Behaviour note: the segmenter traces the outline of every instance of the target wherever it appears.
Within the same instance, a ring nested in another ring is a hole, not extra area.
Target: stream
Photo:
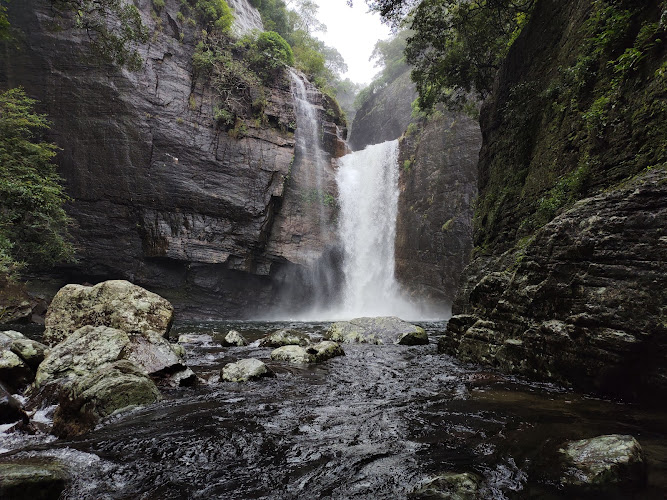
[[[206,322],[176,324],[171,336],[187,335],[188,364],[206,382],[195,388],[167,389],[163,402],[114,415],[90,434],[71,440],[58,440],[48,435],[0,434],[0,455],[57,457],[67,462],[76,476],[63,497],[75,499],[228,499],[403,498],[434,475],[445,471],[472,472],[484,477],[483,498],[495,499],[534,498],[573,498],[559,489],[558,449],[564,441],[611,433],[633,434],[641,443],[648,459],[648,490],[618,498],[663,499],[667,488],[667,419],[663,412],[652,412],[575,393],[553,385],[529,382],[463,364],[436,351],[437,336],[444,330],[445,322],[421,323],[432,339],[428,346],[343,344],[346,355],[316,365],[298,366],[268,361],[271,349],[256,346],[225,348],[218,342],[231,327],[253,342],[278,328],[291,327],[318,339],[329,324],[323,323]],[[249,357],[261,358],[278,375],[274,378],[239,384],[218,381],[220,370],[226,363]],[[48,421],[48,411],[42,411],[41,418]]]

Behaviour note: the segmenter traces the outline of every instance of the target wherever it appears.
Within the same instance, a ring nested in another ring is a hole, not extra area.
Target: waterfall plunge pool
[[[314,366],[298,366],[268,361],[271,349],[256,346],[225,348],[219,344],[223,335],[233,327],[252,342],[279,328],[294,328],[317,338],[327,329],[328,323],[194,322],[175,325],[171,337],[188,334],[193,341],[185,344],[189,365],[206,383],[194,388],[167,389],[164,402],[115,415],[89,434],[72,440],[57,440],[47,435],[24,436],[0,434],[1,457],[52,456],[66,460],[75,476],[63,497],[74,499],[297,499],[334,498],[401,499],[429,478],[442,472],[472,472],[484,477],[483,499],[549,499],[572,498],[559,489],[556,453],[564,441],[613,433],[632,434],[641,442],[648,459],[649,489],[617,498],[662,499],[667,487],[667,419],[664,414],[578,394],[550,384],[532,383],[459,362],[436,351],[437,338],[444,330],[445,322],[420,323],[430,335],[431,344],[417,347],[344,344],[345,355]],[[226,363],[249,357],[261,358],[276,372],[276,378],[239,384],[218,381],[219,371]]]

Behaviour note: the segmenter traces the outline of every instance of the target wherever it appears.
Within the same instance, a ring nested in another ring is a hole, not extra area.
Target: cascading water
[[[344,248],[344,261],[343,265],[344,281],[340,311],[337,315],[347,317],[392,315],[415,319],[421,317],[422,313],[402,295],[394,273],[395,266],[394,251],[398,205],[398,141],[388,141],[345,156],[341,159],[336,177],[339,193],[340,214],[339,225],[339,236]]]

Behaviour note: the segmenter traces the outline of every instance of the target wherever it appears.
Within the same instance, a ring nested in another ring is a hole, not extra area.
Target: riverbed
[[[345,355],[317,365],[299,366],[269,361],[270,348],[259,347],[256,341],[277,328],[294,328],[316,339],[327,329],[328,323],[205,322],[177,324],[172,331],[173,340],[185,334],[189,365],[204,382],[197,387],[164,390],[163,402],[115,415],[89,434],[72,440],[58,440],[44,433],[31,436],[0,434],[0,449],[5,456],[51,456],[66,460],[76,476],[63,497],[74,499],[228,499],[403,498],[434,475],[444,472],[472,472],[483,477],[483,499],[573,498],[560,488],[558,450],[565,441],[613,433],[632,434],[640,441],[648,460],[648,489],[624,493],[620,498],[663,499],[667,490],[667,417],[662,413],[576,393],[561,387],[505,376],[437,353],[437,338],[444,330],[444,322],[420,323],[430,335],[430,345],[418,346],[344,344]],[[238,384],[219,381],[219,371],[226,363],[249,357],[261,358],[276,374],[275,378]],[[219,340],[232,327],[253,343],[246,347],[222,347]],[[48,424],[50,409],[43,409],[39,417]]]

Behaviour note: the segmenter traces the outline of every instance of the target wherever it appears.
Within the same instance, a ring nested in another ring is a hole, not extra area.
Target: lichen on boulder
[[[248,345],[248,341],[236,330],[230,330],[224,337],[221,342],[222,345],[228,347],[242,347]]]
[[[90,287],[81,285],[69,284],[59,290],[50,305],[46,315],[44,341],[52,345],[63,340],[69,335],[83,326],[107,326],[131,333],[157,332],[163,336],[167,336],[172,324],[174,312],[173,306],[165,299],[125,280],[109,280]]]
[[[230,382],[245,382],[250,380],[254,380],[265,377],[272,377],[276,375],[260,360],[253,358],[239,360],[234,363],[230,363],[224,366],[221,372],[221,379]]]
[[[407,345],[428,344],[428,337],[422,328],[411,324],[396,317],[364,317],[332,323],[324,336],[327,340],[338,342],[380,344],[400,344]]]
[[[294,345],[288,345],[275,349],[271,354],[271,359],[277,361],[284,361],[294,364],[309,364],[322,362],[337,356],[343,356],[344,352],[338,343],[330,341],[324,341],[305,347]]]
[[[294,330],[284,329],[276,331],[261,339],[260,346],[265,347],[278,347],[290,345],[295,345],[304,346],[310,344],[310,338],[305,334]]]

